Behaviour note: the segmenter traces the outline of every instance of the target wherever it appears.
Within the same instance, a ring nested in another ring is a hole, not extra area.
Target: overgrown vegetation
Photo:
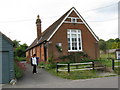
[[[15,75],[16,80],[17,79],[21,78],[24,74],[24,72],[26,68],[24,64],[25,63],[20,63],[20,61],[25,61],[26,60],[25,55],[25,51],[27,48],[28,47],[27,44],[23,43],[25,44],[20,44],[20,41],[14,40],[13,39],[14,47],[14,61],[15,65],[14,63]]]
[[[23,75],[23,70],[19,67],[17,63],[14,63],[15,73],[15,78],[18,79],[22,77]]]
[[[73,63],[77,62],[75,63],[80,62],[86,60],[90,60],[87,54],[83,52],[79,52],[77,53],[69,53],[69,55],[59,57],[60,60],[61,58],[61,64],[62,62],[69,63]]]
[[[53,57],[48,58],[48,61],[46,62],[39,62],[38,66],[41,67],[43,67],[48,70],[51,69],[56,68],[56,63],[54,61]]]
[[[90,70],[78,71],[71,71],[70,73],[66,72],[58,72],[57,74],[55,69],[50,69],[52,70],[47,71],[56,76],[58,76],[62,78],[74,80],[81,79],[89,79],[87,78],[91,79],[89,78],[96,78],[101,77],[103,76],[99,76],[96,70],[92,71],[94,70]]]
[[[25,44],[20,44],[20,41],[14,40],[13,39],[14,47],[14,57],[16,61],[25,61],[25,55],[26,57],[25,52],[25,51],[28,47],[28,45],[24,43]]]

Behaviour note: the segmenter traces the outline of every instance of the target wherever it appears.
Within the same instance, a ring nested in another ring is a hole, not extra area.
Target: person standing
[[[35,53],[31,59],[31,64],[33,67],[33,74],[36,74],[37,73],[36,68],[38,64],[38,56],[37,58]]]

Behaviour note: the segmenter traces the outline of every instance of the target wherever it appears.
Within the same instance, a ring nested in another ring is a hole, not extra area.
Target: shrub
[[[14,65],[15,73],[15,78],[18,79],[22,77],[23,75],[23,71],[15,61]]]
[[[66,59],[71,63],[85,61],[83,60],[87,61],[85,60],[90,60],[90,59],[86,53],[82,52],[75,53],[73,52],[74,53],[69,53],[69,55],[59,57],[60,59],[65,60]]]
[[[15,59],[17,61],[26,61],[26,58],[24,57],[20,57],[16,56]]]
[[[45,63],[46,62],[43,61],[39,62],[38,67],[45,67]]]
[[[54,57],[52,56],[48,58],[48,63],[53,63],[54,65]]]
[[[55,63],[53,64],[47,63],[49,64],[45,64],[45,68],[47,69],[51,69],[56,68],[56,64]]]

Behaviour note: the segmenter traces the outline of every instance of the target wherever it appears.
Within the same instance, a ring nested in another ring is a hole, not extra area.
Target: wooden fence
[[[69,74],[70,71],[74,71],[85,70],[93,70],[103,68],[105,67],[99,67],[95,66],[95,62],[93,60],[92,62],[80,63],[72,63],[64,64],[56,63],[56,70],[57,72],[62,71],[67,71]],[[114,68],[116,67],[120,67],[120,65],[116,66],[115,65],[116,62],[120,62],[120,60],[118,60],[112,59],[112,64],[111,62],[112,66],[112,70],[116,69]],[[60,66],[65,66],[68,68],[66,69],[60,69],[59,70]],[[72,66],[76,66],[76,69],[71,69],[70,67]],[[84,68],[82,69],[78,69],[78,66]],[[91,65],[89,66],[79,66],[81,65]]]
[[[115,67],[119,67],[120,67],[119,63],[117,66],[115,66],[115,64],[116,62],[120,62],[120,60],[118,60],[112,59],[112,69],[115,70]]]
[[[94,70],[95,68],[94,62],[88,62],[84,63],[73,63],[63,64],[57,63],[56,66],[56,70],[57,72],[62,71],[67,71],[69,74],[70,71],[74,71],[85,70],[92,70],[90,69]],[[59,66],[67,66],[67,70],[61,69],[59,69]],[[78,65],[79,66],[81,65],[91,65],[89,66],[81,66],[83,68],[84,67],[84,69],[78,69]],[[71,70],[70,66],[76,66],[76,69],[72,70]]]

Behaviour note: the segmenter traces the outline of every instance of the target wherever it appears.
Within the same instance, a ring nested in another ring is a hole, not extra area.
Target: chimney
[[[39,16],[38,14],[36,21],[37,33],[37,40],[39,40],[40,39],[42,34],[41,33],[41,21],[39,17]]]

